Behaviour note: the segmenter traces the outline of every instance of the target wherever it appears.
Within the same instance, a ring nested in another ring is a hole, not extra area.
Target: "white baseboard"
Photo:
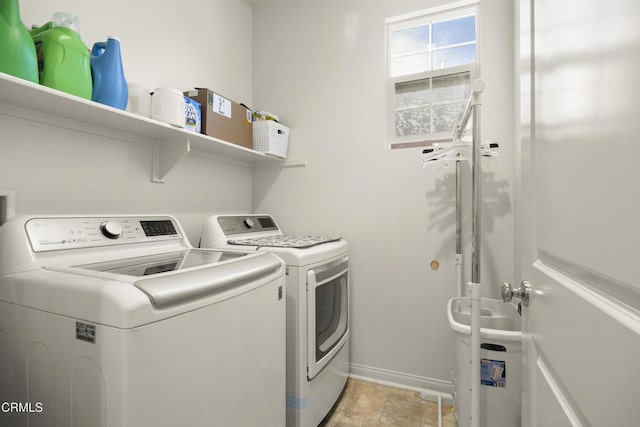
[[[453,388],[452,382],[389,370],[352,363],[350,365],[350,376],[356,379],[420,392],[423,399],[438,401],[438,398],[446,400],[453,400],[452,392]]]

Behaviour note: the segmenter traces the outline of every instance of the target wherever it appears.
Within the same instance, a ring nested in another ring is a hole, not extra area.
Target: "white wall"
[[[441,168],[423,170],[421,149],[387,150],[385,140],[385,18],[442,4],[436,1],[399,0],[392,2],[379,0],[329,1],[272,0],[258,3],[254,10],[254,107],[274,111],[291,128],[290,157],[307,159],[308,166],[285,169],[265,169],[254,172],[254,210],[273,213],[288,233],[340,234],[349,241],[351,253],[352,373],[407,385],[446,390],[450,379],[450,332],[444,311],[447,300],[455,294],[453,254],[454,248],[454,177]],[[486,295],[497,295],[497,281],[512,280],[512,232],[511,197],[513,125],[512,52],[512,3],[507,0],[483,0],[480,14],[481,74],[488,86],[484,99],[483,138],[501,142],[501,157],[484,165],[483,281]],[[430,270],[429,261],[439,260],[440,270]]]
[[[198,0],[183,2],[163,0],[155,2],[144,2],[117,0],[102,2],[63,0],[20,0],[21,19],[29,29],[33,25],[39,26],[51,20],[53,12],[65,12],[79,17],[79,33],[89,49],[98,41],[105,41],[108,35],[120,38],[126,79],[130,81],[146,85],[151,88],[166,86],[186,90],[194,86],[209,87],[238,102],[243,102],[250,106],[252,101],[251,72],[252,8],[245,0]]]
[[[151,146],[127,142],[115,138],[68,130],[58,126],[9,117],[16,112],[11,106],[0,106],[0,189],[16,190],[16,214],[49,213],[168,213],[176,215],[182,222],[192,243],[197,244],[203,218],[211,212],[250,211],[252,207],[252,170],[246,167],[190,155],[168,174],[164,184],[151,183]],[[148,3],[123,1],[97,2],[20,0],[22,21],[28,26],[45,24],[56,10],[78,15],[80,22],[80,33],[87,47],[109,35],[118,36],[121,40],[126,78],[152,88],[162,85],[186,90],[196,85],[210,87],[235,100],[251,103],[251,89],[252,7],[244,1],[230,0],[196,0],[186,4],[167,1]],[[38,120],[52,121],[39,115]]]

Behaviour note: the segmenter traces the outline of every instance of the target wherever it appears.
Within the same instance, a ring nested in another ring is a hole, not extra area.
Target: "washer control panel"
[[[29,241],[34,252],[39,252],[115,245],[120,244],[142,243],[170,239],[178,240],[183,238],[180,228],[173,218],[165,216],[152,216],[150,217],[54,217],[32,218],[27,221],[25,227]]]
[[[271,216],[267,215],[241,215],[237,216],[218,216],[218,223],[221,229],[227,237],[240,234],[260,232],[279,232],[279,228]]]

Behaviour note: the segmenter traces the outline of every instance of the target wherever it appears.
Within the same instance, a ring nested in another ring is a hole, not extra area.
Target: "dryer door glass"
[[[309,298],[308,302],[309,332],[308,354],[309,362],[309,379],[313,378],[331,359],[342,347],[348,330],[348,260],[343,260],[339,263],[325,268],[310,270],[308,274]]]

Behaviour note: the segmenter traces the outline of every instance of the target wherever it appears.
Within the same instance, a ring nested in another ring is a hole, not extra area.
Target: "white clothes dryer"
[[[176,219],[169,216],[40,216],[16,218],[0,227],[0,401],[4,403],[0,418],[0,426],[46,425],[106,427],[145,426],[282,426],[285,422],[285,392],[286,388],[284,262],[270,253],[193,249]]]
[[[339,237],[297,236],[284,234],[270,215],[213,215],[207,219],[203,227],[200,246],[227,250],[231,249],[275,254],[286,262],[287,331],[287,426],[316,427],[330,411],[340,396],[349,374],[349,262],[347,242]]]

